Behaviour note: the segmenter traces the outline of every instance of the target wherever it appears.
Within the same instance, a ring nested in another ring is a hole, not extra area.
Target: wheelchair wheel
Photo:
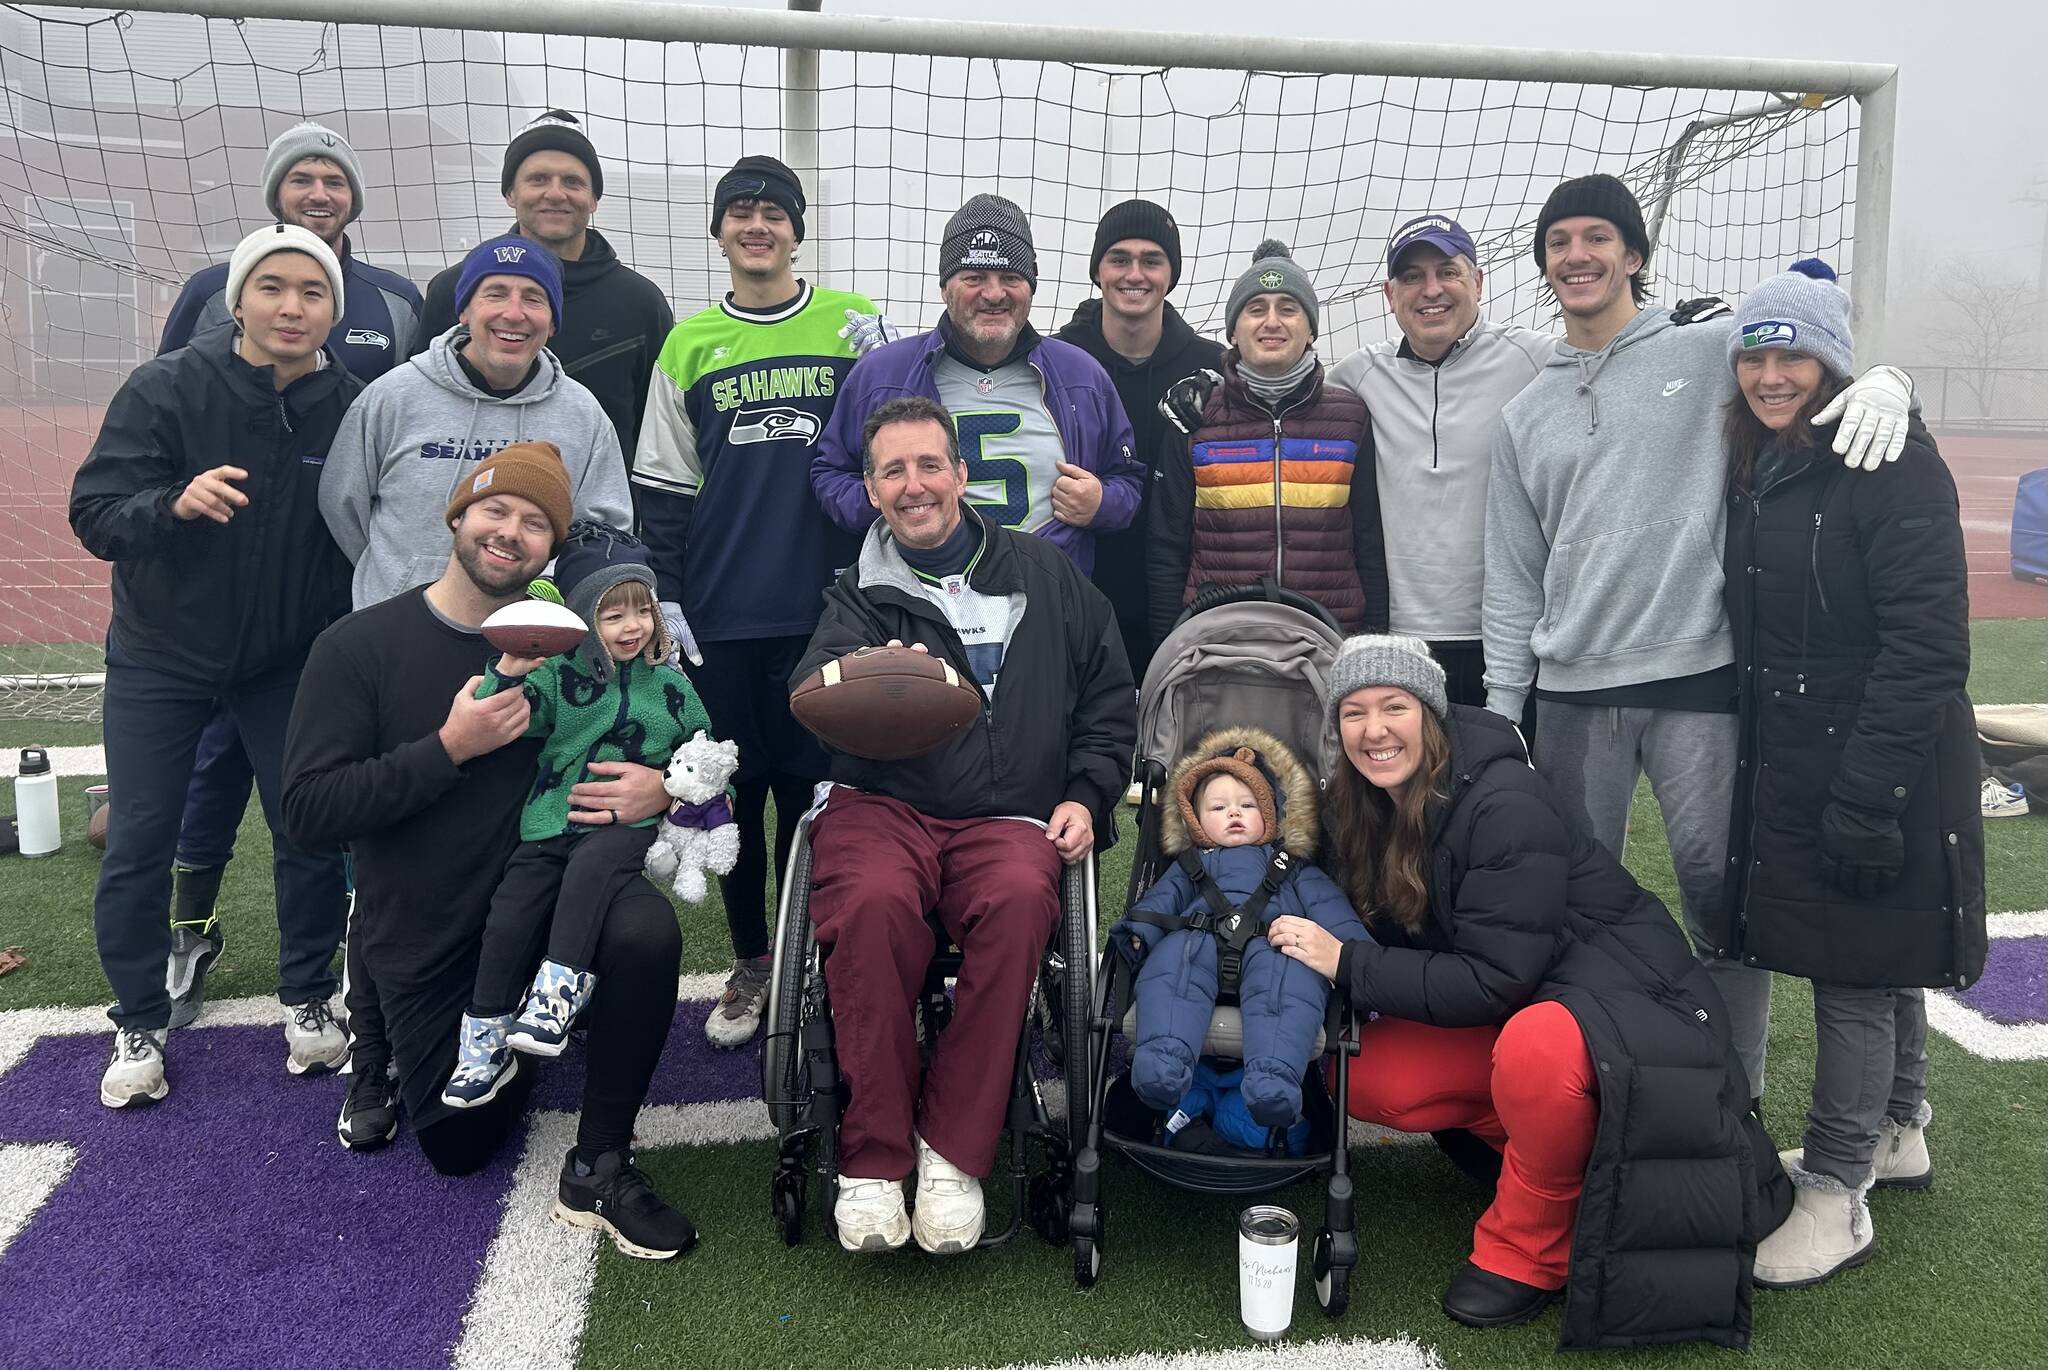
[[[808,909],[811,867],[808,823],[797,835],[781,888],[785,892],[777,929],[767,1008],[768,1029],[763,1046],[763,1095],[778,1131],[786,1134],[798,1121],[809,1084],[802,1077],[801,1029],[804,1021],[806,981],[812,966],[812,932]]]
[[[807,1192],[807,1175],[801,1170],[777,1173],[773,1186],[773,1215],[784,1244],[793,1247],[801,1243],[803,1232],[803,1221]]]
[[[1350,1268],[1332,1263],[1332,1233],[1326,1228],[1319,1232],[1314,1243],[1312,1265],[1315,1292],[1318,1303],[1329,1318],[1337,1319],[1343,1316],[1348,1306],[1348,1287]]]
[[[1092,855],[1062,879],[1062,957],[1064,964],[1060,1033],[1070,1156],[1077,1154],[1087,1135],[1092,1091],[1090,1078],[1090,1028],[1094,1012],[1095,922],[1093,905],[1096,868]]]

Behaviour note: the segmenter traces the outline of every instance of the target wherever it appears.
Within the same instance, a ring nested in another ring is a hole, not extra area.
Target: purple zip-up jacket
[[[1094,534],[1128,528],[1139,505],[1147,469],[1134,458],[1131,425],[1111,380],[1100,364],[1079,348],[1041,335],[1026,357],[1043,378],[1047,407],[1063,440],[1066,461],[1091,471],[1102,483],[1102,501],[1092,525],[1083,529],[1054,520],[1033,531],[1062,549],[1084,575],[1094,568]],[[864,532],[877,517],[862,482],[860,433],[867,418],[881,404],[905,394],[939,400],[933,367],[946,342],[937,329],[891,343],[861,357],[850,372],[811,462],[812,488],[829,517],[848,530]]]

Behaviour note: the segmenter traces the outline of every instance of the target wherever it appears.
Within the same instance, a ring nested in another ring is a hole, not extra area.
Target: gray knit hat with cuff
[[[273,216],[282,219],[278,192],[285,177],[296,164],[309,158],[322,158],[341,168],[350,186],[351,200],[349,211],[342,221],[344,227],[362,214],[365,198],[359,161],[350,144],[339,134],[315,122],[308,121],[294,125],[278,136],[268,147],[262,171],[262,185],[266,205]]]
[[[1315,288],[1307,272],[1293,260],[1288,245],[1276,239],[1266,239],[1254,250],[1252,266],[1239,277],[1228,296],[1225,336],[1226,340],[1233,335],[1240,312],[1258,295],[1270,293],[1287,294],[1296,300],[1306,315],[1312,341],[1319,333],[1319,302]]]
[[[1326,717],[1330,728],[1335,729],[1342,700],[1359,690],[1377,686],[1394,686],[1407,690],[1444,721],[1449,707],[1445,669],[1432,657],[1425,642],[1409,635],[1369,634],[1346,638],[1329,672]]]
[[[1850,297],[1837,283],[1833,269],[1815,257],[1795,262],[1787,271],[1762,281],[1742,299],[1730,337],[1729,350],[1731,366],[1745,353],[1772,347],[1792,349],[1814,357],[1838,377],[1854,376],[1853,336],[1850,324]]]
[[[978,194],[969,199],[946,223],[941,245],[939,275],[941,285],[961,271],[1014,272],[1024,277],[1035,292],[1038,281],[1036,258],[1029,221],[1020,207],[1008,199],[990,194]]]

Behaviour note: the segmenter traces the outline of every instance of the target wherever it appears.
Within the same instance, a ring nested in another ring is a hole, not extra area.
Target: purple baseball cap
[[[1391,241],[1387,257],[1387,267],[1390,275],[1399,269],[1399,259],[1410,247],[1426,242],[1436,247],[1448,256],[1462,255],[1476,263],[1476,250],[1472,239],[1465,229],[1454,220],[1442,214],[1427,214],[1410,220],[1397,229]]]

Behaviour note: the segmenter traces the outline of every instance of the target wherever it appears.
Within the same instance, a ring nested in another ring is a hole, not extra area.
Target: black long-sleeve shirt
[[[477,631],[456,626],[434,612],[420,588],[347,616],[328,628],[313,645],[296,699],[284,756],[286,829],[294,841],[308,848],[347,843],[353,852],[356,905],[354,932],[376,982],[399,991],[433,983],[476,946],[504,864],[517,841],[519,809],[534,777],[541,739],[521,739],[457,767],[437,737],[456,693],[496,655]]]

